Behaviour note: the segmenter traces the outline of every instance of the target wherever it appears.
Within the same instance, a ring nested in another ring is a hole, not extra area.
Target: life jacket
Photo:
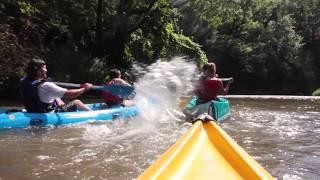
[[[121,104],[123,100],[122,99],[120,96],[116,95],[113,94],[108,91],[102,91],[102,97],[107,105],[113,106],[111,105]],[[110,81],[105,82],[105,85],[109,85],[113,84],[112,80]]]
[[[204,80],[200,80],[200,86],[198,92],[199,103],[204,103],[217,98],[218,92],[219,87],[220,83],[218,80],[208,80],[202,79]]]
[[[47,103],[41,102],[38,92],[38,89],[39,85],[40,85],[47,81],[45,80],[33,80],[29,78],[23,78],[21,81],[21,87],[23,98],[24,104],[27,111],[27,112],[34,113],[42,113],[52,111],[54,108],[54,106],[57,106],[56,103]]]

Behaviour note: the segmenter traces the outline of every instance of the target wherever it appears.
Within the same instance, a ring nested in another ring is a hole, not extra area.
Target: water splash
[[[125,139],[134,138],[138,133],[140,136],[153,134],[157,134],[157,137],[161,137],[164,132],[160,127],[171,127],[175,129],[181,129],[181,123],[176,123],[182,121],[184,115],[178,107],[179,97],[184,96],[193,89],[193,81],[198,78],[197,68],[195,64],[182,57],[177,57],[169,61],[163,61],[159,60],[149,66],[134,64],[132,72],[139,77],[138,81],[134,84],[136,91],[135,103],[141,111],[141,115],[136,119],[116,121],[100,126],[99,125],[94,127],[91,125],[85,124],[84,129],[85,127],[84,139],[90,141],[92,145],[96,145],[98,143],[106,144],[108,142],[119,142]],[[105,139],[109,139],[106,143]]]
[[[179,118],[181,111],[178,107],[179,97],[184,95],[193,89],[192,86],[193,82],[198,76],[196,65],[187,61],[186,59],[179,57],[167,62],[159,60],[155,63],[147,67],[139,65],[135,65],[133,69],[140,77],[134,85],[136,89],[135,103],[142,112],[140,117],[132,119],[118,119],[113,121],[103,122],[90,122],[73,124],[64,126],[53,132],[58,136],[50,135],[52,144],[61,142],[68,145],[58,154],[51,153],[51,151],[43,152],[39,158],[41,163],[41,171],[35,171],[33,176],[42,177],[48,176],[48,171],[52,174],[58,174],[62,172],[64,177],[78,177],[80,173],[83,177],[86,173],[92,174],[93,179],[120,179],[125,179],[136,176],[160,154],[173,144],[191,124],[187,123]],[[44,159],[48,157],[54,157],[56,158]]]
[[[175,110],[178,108],[179,97],[187,95],[191,90],[192,92],[194,80],[198,78],[197,68],[195,64],[190,62],[186,59],[182,57],[177,57],[169,61],[163,61],[159,60],[155,63],[145,68],[138,65],[134,65],[134,69],[138,75],[144,74],[135,84],[137,95],[135,99],[136,100],[136,104],[143,112],[143,119],[156,119],[159,121],[166,121],[173,118],[176,119],[180,119],[173,117],[180,112]]]

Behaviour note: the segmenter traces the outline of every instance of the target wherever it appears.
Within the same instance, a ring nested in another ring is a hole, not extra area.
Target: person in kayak
[[[215,63],[210,62],[212,63],[208,63],[203,66],[203,74],[200,79],[198,83],[196,88],[195,93],[198,97],[198,103],[200,104],[205,103],[211,100],[217,99],[217,95],[224,95],[228,94],[230,86],[230,85],[233,81],[232,77],[227,83],[225,87],[224,86],[222,80],[218,78],[218,76],[216,73],[216,67]]]
[[[122,98],[118,95],[112,94],[112,93],[107,91],[103,91],[102,94],[101,93],[103,99],[106,104],[107,109],[108,108],[113,106],[116,105],[130,106],[134,104],[133,103],[131,100],[124,99]],[[124,85],[131,86],[131,85],[121,78],[121,71],[117,69],[112,69],[110,72],[108,80],[106,80],[104,84],[105,86],[114,85]]]
[[[27,76],[21,80],[21,89],[25,107],[27,112],[38,113],[42,113],[54,111],[57,112],[66,112],[75,111],[78,109],[88,111],[92,110],[84,104],[78,99],[72,101],[66,104],[60,98],[74,98],[80,96],[91,88],[92,84],[88,83],[82,84],[81,88],[75,89],[67,89],[60,87],[55,84],[51,82],[46,81],[47,75],[47,69],[46,64],[44,60],[35,58],[31,60],[28,64],[26,68],[26,72]]]

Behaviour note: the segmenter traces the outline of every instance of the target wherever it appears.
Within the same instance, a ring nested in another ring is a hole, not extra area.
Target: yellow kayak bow
[[[228,135],[216,123],[212,121],[207,122],[197,121],[185,134],[154,163],[141,174],[138,178],[138,180],[149,179],[197,179],[201,180],[214,179],[232,180],[239,179],[247,179],[251,180],[262,179],[274,179],[271,175],[256,161],[246,152]]]

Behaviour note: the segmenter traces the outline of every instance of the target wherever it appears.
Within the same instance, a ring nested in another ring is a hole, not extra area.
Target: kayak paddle
[[[134,87],[127,85],[113,84],[115,85],[108,85],[100,86],[94,85],[90,88],[96,90],[107,91],[111,93],[111,94],[118,95],[122,98],[126,98],[132,94],[134,93]],[[79,88],[82,86],[79,84],[72,83],[56,82],[52,82],[60,86],[68,87],[72,87]]]
[[[217,78],[220,79],[222,81],[230,81],[234,79],[231,77],[229,78]]]

